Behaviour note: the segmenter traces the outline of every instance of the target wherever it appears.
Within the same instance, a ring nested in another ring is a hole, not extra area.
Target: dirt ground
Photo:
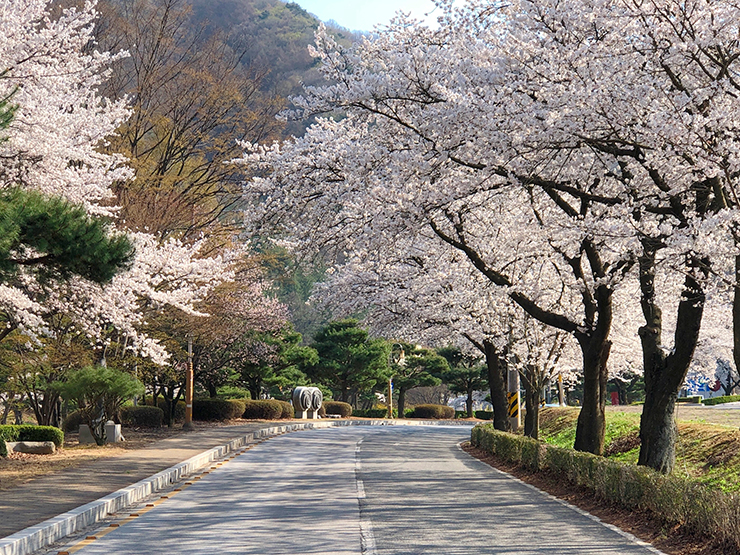
[[[64,448],[58,449],[54,455],[37,455],[17,453],[10,453],[7,458],[0,458],[0,491],[13,488],[37,476],[57,471],[82,464],[102,458],[118,456],[128,450],[138,449],[155,441],[167,438],[182,433],[181,424],[171,428],[164,427],[157,429],[136,429],[126,428],[122,431],[126,441],[120,443],[101,446],[91,445],[80,445],[78,441],[78,434],[65,434]],[[200,429],[220,425],[216,423],[194,422],[195,429]]]
[[[737,547],[718,544],[708,537],[691,534],[678,527],[670,528],[649,512],[628,510],[606,504],[590,492],[567,483],[559,477],[549,473],[535,473],[505,462],[491,454],[473,447],[469,443],[462,446],[465,451],[493,467],[513,475],[519,479],[570,503],[598,517],[603,521],[630,533],[669,555],[738,555]]]

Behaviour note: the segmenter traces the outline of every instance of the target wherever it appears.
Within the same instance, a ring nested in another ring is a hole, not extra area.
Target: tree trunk
[[[213,398],[217,397],[217,389],[214,383],[209,381],[208,385],[209,397]]]
[[[247,379],[247,387],[250,393],[251,400],[259,400],[261,392],[261,381],[257,379]]]
[[[575,438],[574,449],[591,453],[602,456],[604,448],[606,388],[608,375],[607,368],[607,363],[611,346],[611,342],[601,335],[581,342],[584,366],[584,382],[583,405],[578,418]]]
[[[666,474],[671,472],[675,463],[675,446],[677,431],[674,417],[677,394],[685,379],[698,339],[705,300],[704,291],[691,273],[704,266],[706,262],[690,261],[681,300],[679,304],[673,350],[669,355],[662,349],[662,312],[657,302],[654,286],[656,248],[644,241],[644,251],[639,261],[640,267],[641,302],[646,324],[638,330],[642,345],[646,396],[641,418],[640,433],[641,444],[638,463]]]
[[[735,257],[735,282],[732,312],[733,320],[733,358],[738,375],[740,375],[740,255]],[[728,372],[728,382],[733,384],[728,395],[731,395],[734,388],[734,379],[730,369]],[[736,237],[735,242],[737,247],[740,243],[740,238]]]
[[[473,391],[470,389],[468,389],[467,394],[466,403],[466,407],[467,417],[472,419],[474,415],[473,410],[473,397],[472,399]]]
[[[526,379],[524,380],[525,388],[525,408],[524,435],[531,438],[538,439],[540,401],[540,393],[541,389],[536,368],[528,366],[526,372]]]
[[[402,387],[398,387],[398,391],[397,410],[398,418],[404,418],[406,388]]]
[[[483,345],[485,350],[485,354],[491,395],[491,401],[493,408],[493,425],[496,430],[505,431],[511,431],[508,413],[507,384],[503,377],[503,370],[500,361],[500,355],[495,346],[490,341],[484,341]]]

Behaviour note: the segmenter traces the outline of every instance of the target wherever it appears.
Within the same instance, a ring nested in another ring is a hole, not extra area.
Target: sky
[[[432,0],[292,0],[308,11],[316,15],[323,21],[334,20],[340,25],[351,30],[370,31],[377,24],[387,24],[397,11],[401,10],[406,13],[410,12],[413,17],[427,21],[431,23],[436,21],[438,10],[427,17],[424,16],[436,9]]]

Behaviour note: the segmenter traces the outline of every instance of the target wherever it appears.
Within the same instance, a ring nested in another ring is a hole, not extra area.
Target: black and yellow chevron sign
[[[519,415],[519,392],[508,392],[508,414],[510,418],[517,418]]]

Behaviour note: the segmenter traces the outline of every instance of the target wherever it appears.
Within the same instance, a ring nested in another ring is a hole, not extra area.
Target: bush
[[[670,527],[683,526],[686,531],[705,535],[740,547],[740,496],[713,490],[689,479],[674,475],[665,476],[646,467],[631,465],[585,453],[546,444],[529,438],[494,430],[491,424],[475,426],[471,433],[471,444],[496,455],[509,462],[522,465],[532,470],[545,470],[574,484],[588,489],[602,500],[629,509],[637,508],[650,511]]]
[[[382,418],[386,418],[388,414],[387,408],[375,408],[373,409],[361,409],[353,410],[352,414],[357,417],[374,418],[378,419]],[[393,409],[395,415],[397,414],[396,409]]]
[[[347,403],[339,401],[328,401],[322,404],[325,408],[326,414],[338,415],[343,418],[349,418],[352,414],[352,406]]]
[[[275,401],[281,405],[282,411],[280,417],[282,419],[290,419],[294,418],[295,414],[294,408],[290,402],[279,400]]]
[[[204,421],[222,421],[240,418],[245,409],[245,402],[241,400],[203,399],[197,399],[193,401],[193,420]]]
[[[6,441],[12,441],[10,442],[18,441],[18,437],[19,433],[18,426],[12,425],[0,425],[0,437]]]
[[[479,411],[474,411],[475,418],[483,420],[493,420],[493,411],[489,411],[481,410]]]
[[[120,412],[121,420],[122,425],[129,427],[157,428],[162,426],[164,419],[164,411],[158,407],[148,406],[131,406],[129,407],[123,407]]]
[[[271,400],[251,400],[241,401],[245,403],[245,408],[243,411],[243,418],[247,419],[264,420],[277,420],[281,418],[283,414],[284,408],[281,401]]]
[[[8,455],[7,447],[4,439],[0,437],[0,457],[7,457]]]
[[[704,405],[714,405],[727,403],[740,401],[740,395],[732,395],[728,396],[723,396],[711,398],[704,399],[703,402]]]
[[[455,411],[453,407],[443,405],[425,404],[417,405],[414,409],[413,416],[414,418],[433,419],[452,419],[455,415]]]
[[[23,425],[0,425],[0,438],[10,442],[21,441],[52,441],[56,447],[62,447],[64,440],[64,432],[58,428],[51,426]]]
[[[62,424],[62,428],[65,433],[75,433],[79,431],[79,427],[83,422],[83,417],[82,412],[78,410],[71,413],[65,418]]]
[[[702,404],[703,399],[701,395],[693,395],[695,396],[679,397],[677,398],[677,402],[682,403],[695,403]]]
[[[182,399],[176,403],[174,418],[175,422],[184,422],[185,418],[186,404]],[[157,402],[157,407],[162,410],[165,416],[165,422],[168,408],[165,399],[158,397]],[[152,406],[152,399],[148,398],[145,406]]]

